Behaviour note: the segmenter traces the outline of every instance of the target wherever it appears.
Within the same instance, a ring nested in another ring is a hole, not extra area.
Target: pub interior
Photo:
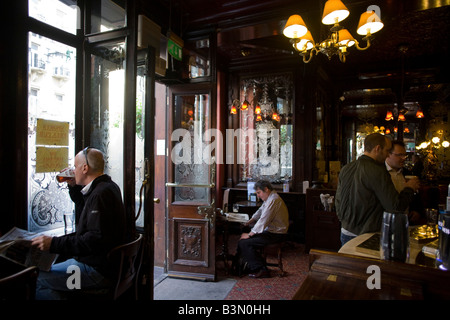
[[[137,232],[142,235],[135,278],[139,300],[153,299],[153,269],[160,268],[170,277],[216,282],[218,269],[228,252],[221,244],[236,227],[226,218],[234,212],[252,215],[260,204],[249,187],[261,178],[270,181],[289,209],[289,241],[301,245],[309,256],[309,273],[292,299],[450,299],[450,275],[434,252],[426,252],[421,248],[436,249],[438,227],[427,219],[427,211],[444,215],[450,194],[450,63],[450,1],[396,0],[246,0],[242,1],[208,0],[24,0],[2,2],[2,11],[15,18],[3,20],[0,123],[2,183],[0,237],[15,227],[32,233],[57,233],[64,229],[63,215],[74,210],[66,184],[55,181],[57,172],[74,164],[75,155],[89,145],[104,152],[107,172],[120,187],[126,211],[135,214]],[[325,208],[320,196],[335,196],[340,169],[363,154],[365,136],[377,132],[406,144],[405,172],[413,172],[416,157],[422,164],[419,193],[423,206],[422,223],[410,227],[410,258],[405,262],[382,260],[378,253],[357,251],[355,244],[342,250],[340,240],[341,224],[332,205]],[[368,266],[378,265],[383,276],[380,290],[367,289]],[[343,20],[322,23],[322,17],[344,7],[350,14]],[[360,16],[367,11],[372,30],[361,27]],[[3,266],[0,283],[10,275]],[[288,33],[289,27],[300,25],[300,31]],[[426,230],[423,235],[415,227]]]

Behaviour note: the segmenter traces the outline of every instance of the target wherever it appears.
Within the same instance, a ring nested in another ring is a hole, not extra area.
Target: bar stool
[[[283,269],[282,256],[282,249],[285,244],[285,241],[277,243],[267,245],[263,247],[261,252],[262,256],[265,261],[267,266],[271,266],[279,268],[278,276],[282,278],[285,274],[285,273]],[[268,262],[268,257],[270,256],[275,256],[276,258],[277,263]]]

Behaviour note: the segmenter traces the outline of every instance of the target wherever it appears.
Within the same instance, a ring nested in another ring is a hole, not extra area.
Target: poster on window
[[[68,147],[36,147],[36,173],[53,172],[58,172],[67,167],[68,165]]]
[[[41,119],[37,119],[36,134],[36,145],[47,145],[68,146],[69,142],[69,122],[64,122],[56,121]]]

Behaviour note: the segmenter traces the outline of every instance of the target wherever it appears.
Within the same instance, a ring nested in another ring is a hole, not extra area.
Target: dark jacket
[[[403,212],[406,210],[414,195],[413,189],[406,187],[402,192],[398,193],[384,164],[377,162],[369,156],[363,155],[356,160],[344,166],[339,175],[338,185],[335,200],[337,215],[344,229],[358,235],[370,232],[380,232],[383,213],[385,211],[392,213]]]
[[[135,231],[134,226],[134,217],[126,217],[120,189],[117,184],[112,181],[110,176],[106,175],[102,175],[93,180],[92,184],[87,194],[82,195],[78,186],[69,189],[69,193],[72,199],[77,205],[76,232],[59,237],[53,237],[50,250],[52,252],[74,257],[79,261],[87,264],[95,268],[105,276],[109,275],[110,271],[106,257],[109,251],[116,246],[124,243],[133,239]]]

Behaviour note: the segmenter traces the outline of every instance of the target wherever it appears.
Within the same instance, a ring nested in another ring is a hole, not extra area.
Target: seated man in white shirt
[[[247,263],[250,272],[249,276],[253,278],[258,278],[269,277],[270,274],[261,255],[257,249],[267,245],[285,241],[289,225],[289,216],[287,208],[284,202],[280,197],[273,189],[272,185],[267,181],[261,180],[255,183],[255,188],[257,196],[264,201],[262,205],[245,225],[248,226],[255,224],[249,233],[243,233],[238,244],[238,252]]]

